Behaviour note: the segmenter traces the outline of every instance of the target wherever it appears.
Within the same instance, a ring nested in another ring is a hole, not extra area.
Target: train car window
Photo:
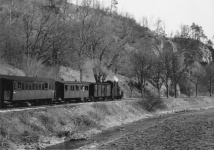
[[[52,84],[50,82],[49,86],[49,90],[53,89],[51,88]]]
[[[25,91],[25,84],[23,82],[21,86],[23,91],[24,89]]]
[[[29,90],[32,90],[32,85],[33,84],[29,83]]]
[[[21,90],[21,82],[18,82],[18,90]]]
[[[38,83],[35,83],[35,90],[38,90]]]
[[[32,90],[35,90],[35,83],[33,83],[32,86]]]
[[[46,84],[42,83],[42,90],[45,90],[45,85]]]
[[[40,85],[38,85],[38,89],[41,90],[41,83],[37,83]]]
[[[85,86],[85,90],[88,91],[88,86]]]
[[[79,87],[80,86],[76,85],[76,91],[79,91]]]
[[[75,91],[75,90],[74,86],[71,86],[71,91]]]
[[[85,91],[85,88],[83,84],[80,88],[81,88],[81,91]]]
[[[65,91],[69,90],[68,89],[68,86],[66,84],[65,86]]]
[[[48,90],[48,83],[45,83],[45,90]]]
[[[28,83],[25,83],[25,90],[28,90]]]
[[[13,87],[14,85],[14,90],[17,90],[18,83],[15,81],[14,80],[14,84]]]

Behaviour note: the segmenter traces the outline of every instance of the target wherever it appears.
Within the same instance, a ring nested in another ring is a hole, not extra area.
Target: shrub
[[[38,142],[39,138],[39,134],[38,136],[35,132],[31,132],[26,130],[27,131],[25,131],[19,136],[19,140],[22,142],[27,143],[33,143]]]
[[[165,107],[164,103],[160,96],[156,94],[150,93],[152,92],[147,91],[143,99],[140,101],[139,102],[140,105],[143,106],[144,109],[148,111],[154,111],[158,109],[164,109]]]

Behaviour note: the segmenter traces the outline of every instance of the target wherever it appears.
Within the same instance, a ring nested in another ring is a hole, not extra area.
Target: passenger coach
[[[0,108],[7,104],[13,104],[15,103],[27,101],[31,103],[32,102],[50,102],[54,99],[55,91],[54,92],[55,86],[55,81],[51,79],[47,79],[34,77],[32,77],[14,76],[0,75]]]
[[[83,101],[81,102],[89,100],[89,82],[84,82],[68,81],[56,81],[56,99],[59,101],[63,100],[66,101],[76,101],[78,102]]]

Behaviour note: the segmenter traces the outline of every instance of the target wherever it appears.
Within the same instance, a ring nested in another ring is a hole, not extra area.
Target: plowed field
[[[99,145],[94,149],[117,150],[121,149],[126,150],[158,150],[197,150],[209,150],[214,149],[214,109],[209,110],[205,110],[198,112],[191,112],[179,114],[172,116],[167,117],[154,122],[152,126],[148,128],[144,128],[143,121],[138,126],[139,129],[133,132],[128,133],[113,141]]]

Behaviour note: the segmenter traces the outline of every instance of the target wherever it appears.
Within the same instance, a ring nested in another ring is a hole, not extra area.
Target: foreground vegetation
[[[119,126],[126,123],[129,123],[157,114],[169,113],[173,111],[184,111],[194,109],[206,108],[214,105],[213,99],[209,98],[199,98],[194,98],[162,99],[165,107],[164,109],[157,109],[153,112],[148,112],[139,100],[119,101],[112,101],[103,103],[88,103],[76,105],[77,106],[70,105],[42,108],[30,110],[14,111],[8,112],[0,111],[0,149],[9,148],[13,149],[26,148],[30,147],[34,149],[48,146],[52,145],[69,140],[74,139],[86,139],[93,135],[111,127]]]

